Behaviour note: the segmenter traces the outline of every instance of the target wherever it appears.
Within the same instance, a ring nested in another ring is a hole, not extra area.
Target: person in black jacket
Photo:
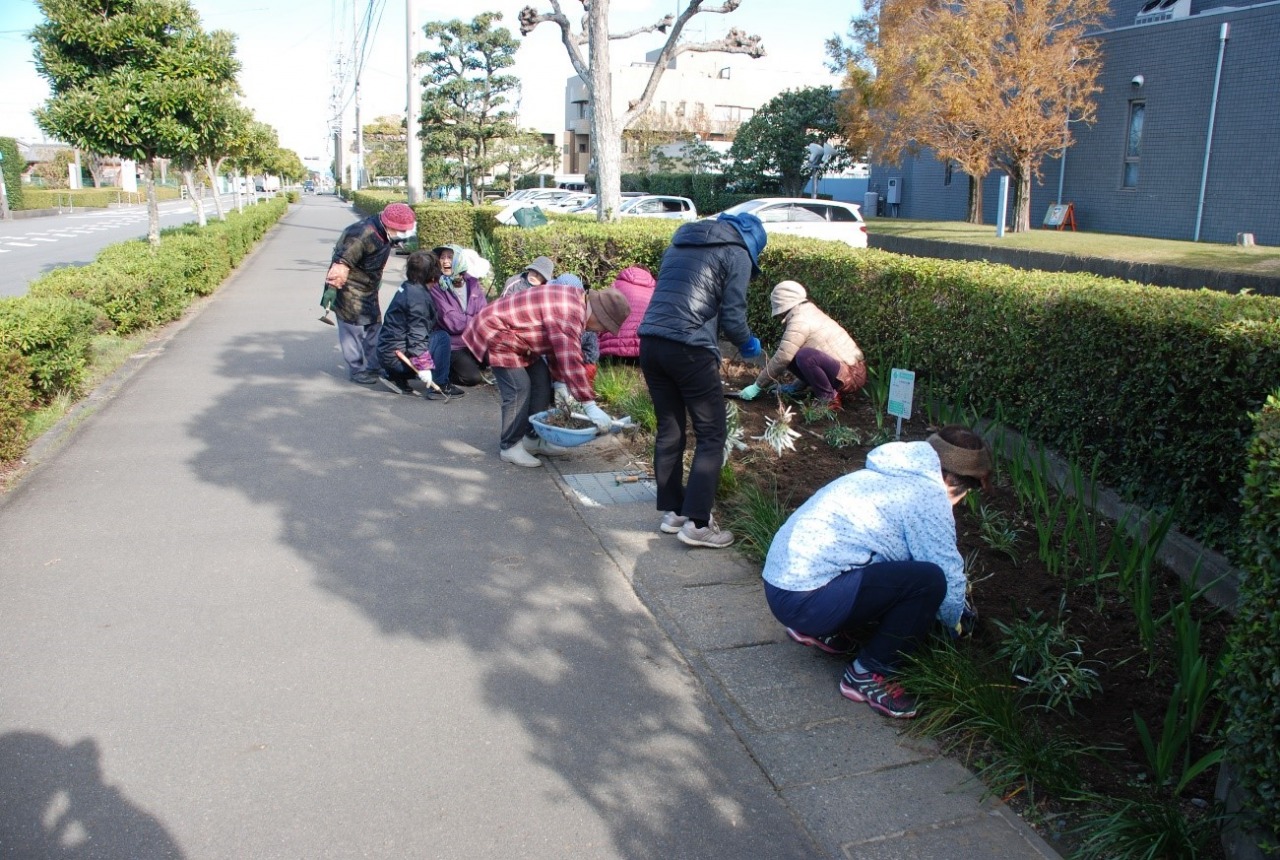
[[[430,400],[437,397],[429,386],[433,381],[450,396],[464,394],[462,390],[451,385],[449,379],[451,346],[448,332],[438,326],[438,310],[426,286],[440,278],[440,264],[435,254],[419,250],[410,255],[406,264],[406,279],[397,290],[385,312],[377,343],[377,354],[382,372],[379,381],[394,392],[409,395],[416,394],[409,382],[416,374],[428,387],[423,396]],[[411,368],[396,353],[401,353],[411,361]]]
[[[718,528],[712,516],[727,432],[718,343],[720,335],[736,346],[744,359],[760,355],[760,342],[747,327],[746,292],[750,278],[759,273],[758,258],[768,239],[759,218],[748,213],[683,224],[675,233],[661,263],[656,286],[640,327],[640,366],[653,401],[657,422],[654,463],[658,510],[665,512],[659,528],[691,546],[722,548],[732,544],[735,536]],[[690,420],[697,440],[687,485],[683,482],[683,457],[686,445],[686,419]]]

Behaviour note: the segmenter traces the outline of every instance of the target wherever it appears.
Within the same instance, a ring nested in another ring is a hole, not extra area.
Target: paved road
[[[80,209],[65,214],[0,221],[0,296],[24,295],[31,280],[55,268],[67,265],[84,265],[93,261],[100,250],[110,244],[146,237],[148,225],[147,207],[143,204],[103,209]],[[180,200],[160,202],[161,228],[171,227],[196,220],[190,201]],[[216,217],[212,197],[206,200],[206,214],[208,218]],[[234,207],[234,195],[223,195],[224,206],[229,210]]]

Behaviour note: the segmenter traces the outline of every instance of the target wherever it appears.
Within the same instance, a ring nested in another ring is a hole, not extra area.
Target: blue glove
[[[793,382],[779,387],[782,394],[793,395],[799,392],[805,388],[805,383],[801,382]]]
[[[753,335],[743,344],[739,348],[741,357],[749,359],[760,355],[761,351],[761,344],[758,338]]]
[[[606,433],[610,431],[613,421],[613,419],[606,413],[593,401],[589,401],[582,404],[584,414],[591,420],[602,433]]]
[[[761,394],[761,388],[757,385],[753,383],[742,389],[740,393],[741,399],[748,401],[752,400]]]

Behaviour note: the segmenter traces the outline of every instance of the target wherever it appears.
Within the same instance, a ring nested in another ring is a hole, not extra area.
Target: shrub
[[[74,207],[93,208],[105,208],[112,204],[120,202],[121,191],[117,188],[84,189],[72,190],[48,190],[28,188],[24,190],[24,207],[30,209],[39,209],[52,208],[69,203]]]
[[[26,430],[25,412],[32,404],[31,375],[29,363],[17,348],[0,349],[0,461],[11,460],[21,456],[26,446],[25,434]]]
[[[1274,840],[1280,833],[1280,747],[1277,743],[1276,719],[1280,709],[1280,614],[1280,392],[1271,395],[1255,418],[1256,432],[1249,449],[1249,468],[1244,484],[1241,554],[1245,574],[1240,587],[1237,613],[1229,639],[1225,673],[1227,689],[1224,698],[1228,705],[1228,754],[1253,811]]]
[[[3,170],[8,205],[11,210],[24,209],[24,190],[21,180],[21,175],[25,162],[20,158],[15,139],[7,137],[0,137],[0,155],[4,159],[0,164],[0,170]]]
[[[0,299],[0,350],[20,352],[29,370],[30,390],[37,402],[44,402],[60,391],[77,392],[89,362],[92,338],[101,329],[100,314],[93,306],[70,298],[25,296]]]

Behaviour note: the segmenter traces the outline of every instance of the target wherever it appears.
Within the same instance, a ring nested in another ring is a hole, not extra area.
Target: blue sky
[[[335,55],[342,51],[350,54],[355,15],[368,9],[368,0],[192,0],[207,29],[225,29],[237,33],[237,54],[243,65],[240,79],[246,103],[280,132],[281,143],[305,158],[326,158]],[[740,9],[728,15],[700,14],[692,20],[684,33],[697,40],[717,38],[734,26],[762,36],[768,56],[758,61],[737,60],[796,74],[801,83],[838,83],[824,72],[822,42],[834,33],[845,33],[849,19],[861,8],[857,3],[822,0],[787,0],[783,16],[777,0],[744,0]],[[29,113],[49,95],[46,84],[35,72],[26,33],[42,19],[34,0],[0,0],[0,135],[38,141],[42,137]],[[523,79],[522,124],[550,131],[562,127],[564,81],[574,75],[554,24],[544,24],[522,42],[515,71]],[[368,53],[361,80],[362,121],[384,114],[403,113],[406,100],[406,0],[374,0],[383,10],[376,37]],[[417,24],[492,11],[503,13],[501,24],[518,35],[517,12],[526,5],[550,12],[548,0],[412,0]],[[611,22],[615,31],[647,24],[685,4],[677,0],[612,0]],[[612,43],[614,62],[636,60],[661,44],[661,36],[649,35]],[[582,8],[577,0],[562,0],[561,6],[573,16]],[[347,105],[345,125],[353,125],[353,107]]]

